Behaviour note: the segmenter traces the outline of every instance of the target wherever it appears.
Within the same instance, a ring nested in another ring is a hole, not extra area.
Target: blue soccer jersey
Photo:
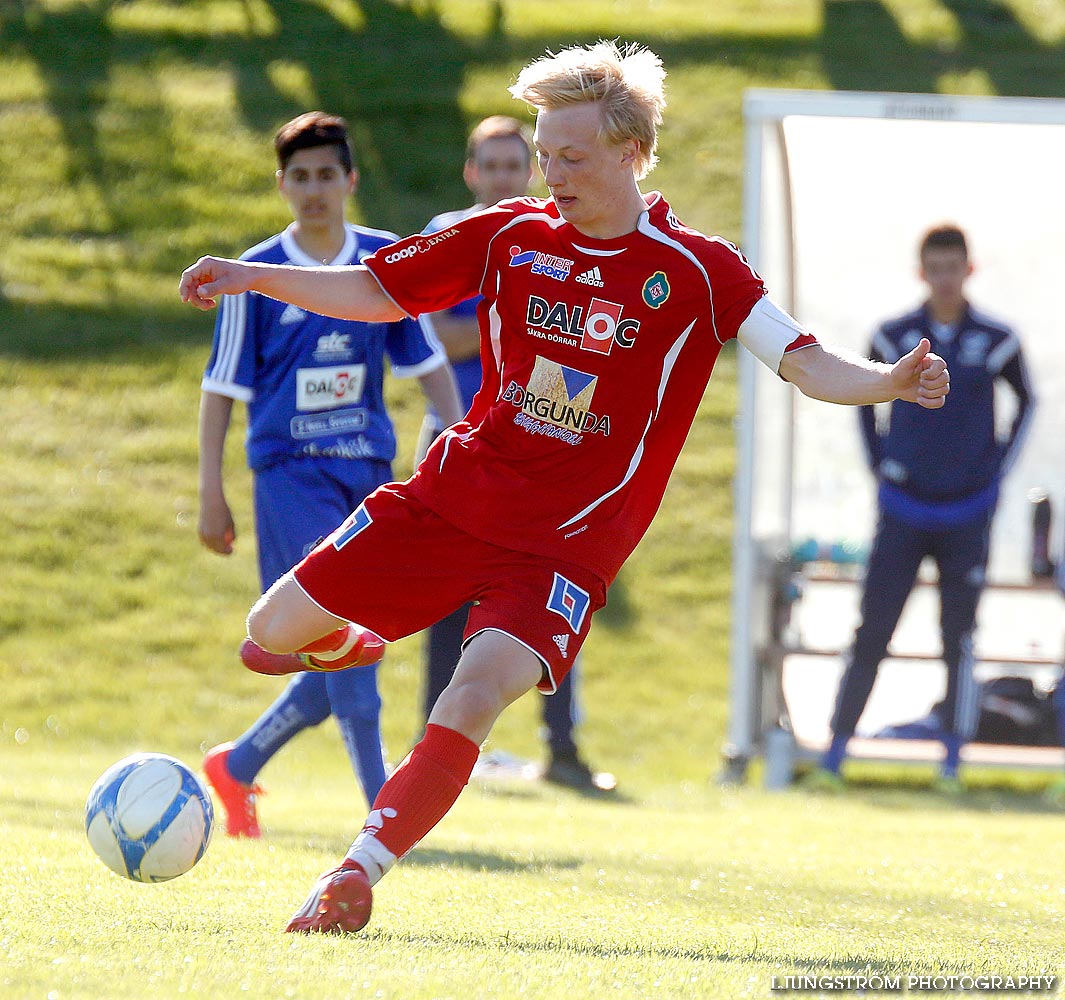
[[[383,398],[384,360],[386,354],[393,373],[400,377],[422,376],[448,362],[428,320],[369,323],[328,318],[251,292],[221,298],[211,354],[201,386],[203,390],[246,402],[248,406],[247,458],[252,470],[261,470],[289,457],[322,457],[392,461],[397,450],[394,431]],[[322,266],[303,252],[294,239],[291,227],[242,254],[243,260],[276,264]],[[330,266],[360,263],[365,256],[397,239],[395,234],[348,224],[345,245]]]

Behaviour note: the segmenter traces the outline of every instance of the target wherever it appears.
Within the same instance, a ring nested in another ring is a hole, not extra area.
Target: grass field
[[[286,224],[285,208],[273,189],[270,138],[278,123],[313,105],[346,115],[353,125],[364,182],[353,214],[367,224],[410,232],[441,209],[466,203],[459,173],[466,127],[486,113],[518,110],[503,89],[522,64],[548,47],[618,35],[651,44],[669,69],[670,105],[655,182],[690,225],[739,238],[743,88],[765,86],[1065,96],[1065,0],[589,0],[576,5],[527,0],[9,0],[0,6],[0,844],[0,995],[18,997],[271,996],[500,997],[766,996],[774,975],[863,971],[1057,972],[1062,963],[1061,817],[1037,806],[1035,780],[978,789],[957,803],[868,771],[873,784],[840,801],[717,789],[714,778],[726,719],[734,356],[723,357],[656,523],[624,571],[586,651],[582,745],[593,762],[616,773],[628,800],[612,806],[533,786],[477,788],[381,887],[378,916],[358,940],[288,941],[278,931],[313,879],[349,843],[363,812],[336,734],[328,725],[285,752],[264,771],[266,841],[253,845],[216,842],[197,871],[166,886],[125,885],[90,855],[79,826],[86,789],[107,764],[135,748],[165,750],[189,761],[246,726],[280,686],[240,670],[234,655],[256,587],[250,507],[238,426],[230,436],[227,489],[242,532],[236,556],[224,561],[197,546],[195,414],[212,321],[176,303],[177,274],[202,252],[236,253]],[[395,645],[382,678],[386,743],[396,759],[415,736],[421,648],[417,637]],[[503,717],[491,744],[531,758],[540,755],[535,700],[527,698]],[[420,412],[408,386],[389,389],[403,444],[397,472],[406,473]]]
[[[16,750],[19,789],[5,795],[0,830],[0,863],[5,874],[0,926],[0,993],[6,997],[117,998],[171,997],[462,998],[682,998],[768,996],[775,976],[1057,975],[1065,917],[1065,864],[1055,848],[1062,817],[1039,810],[1033,797],[985,789],[959,802],[909,787],[868,787],[841,799],[673,784],[630,804],[590,801],[533,784],[474,786],[442,825],[378,887],[374,920],[361,935],[342,939],[285,939],[279,932],[314,878],[346,846],[358,810],[345,768],[319,765],[326,747],[314,736],[311,754],[284,754],[272,771],[278,792],[264,801],[267,838],[259,843],[218,840],[191,874],[158,886],[131,884],[108,872],[90,853],[82,833],[80,808],[87,780],[111,761],[105,752]]]

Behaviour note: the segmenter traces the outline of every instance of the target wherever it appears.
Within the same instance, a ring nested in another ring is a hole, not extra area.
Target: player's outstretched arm
[[[944,405],[949,389],[949,375],[944,360],[929,352],[930,343],[925,339],[912,351],[893,365],[878,363],[856,356],[845,356],[815,345],[787,353],[780,362],[779,374],[812,398],[843,404],[864,405],[900,399],[916,403],[927,408],[938,408]]]
[[[338,318],[374,322],[392,322],[406,315],[384,292],[365,266],[308,268],[300,266],[254,263],[207,256],[202,258],[183,272],[179,287],[181,300],[202,310],[213,308],[219,295],[231,295],[254,291],[313,312]]]

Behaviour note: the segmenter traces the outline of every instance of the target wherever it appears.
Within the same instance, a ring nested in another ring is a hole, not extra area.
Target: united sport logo
[[[565,619],[574,634],[579,634],[581,630],[590,605],[590,594],[577,585],[555,571],[552,590],[546,606],[548,610],[558,614]]]
[[[574,262],[569,259],[533,250],[523,251],[517,246],[511,246],[510,251],[510,266],[515,267],[531,264],[531,274],[541,274],[559,281],[567,281]]]

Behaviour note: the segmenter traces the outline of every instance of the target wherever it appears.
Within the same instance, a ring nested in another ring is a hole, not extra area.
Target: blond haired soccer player
[[[572,664],[609,584],[652,521],[722,345],[734,337],[807,395],[839,403],[864,404],[901,398],[933,409],[943,405],[949,386],[947,368],[924,340],[894,365],[844,358],[823,347],[768,298],[761,280],[734,245],[683,226],[660,193],[643,194],[638,183],[654,165],[666,76],[658,58],[648,49],[601,42],[542,57],[522,70],[510,92],[536,110],[535,149],[551,197],[509,200],[430,236],[411,236],[349,268],[315,269],[270,266],[206,257],[184,271],[181,299],[203,310],[218,296],[253,288],[269,296],[344,317],[385,321],[442,309],[478,292],[485,380],[466,419],[436,439],[412,480],[377,489],[337,530],[255,604],[247,620],[251,639],[274,653],[292,652],[356,621],[391,641],[425,627],[470,598],[478,601],[467,623],[465,648],[453,679],[434,707],[424,738],[389,778],[341,865],[322,876],[287,927],[292,932],[357,931],[369,919],[373,885],[448,813],[468,779],[481,743],[504,708],[533,687],[551,691]]]
[[[515,117],[495,114],[479,121],[469,133],[462,178],[475,199],[472,206],[439,214],[426,225],[423,235],[435,234],[498,202],[527,194],[534,173],[532,126]],[[580,715],[577,696],[577,676],[582,668],[576,661],[559,683],[553,696],[539,698],[547,756],[543,779],[591,795],[616,792],[616,781],[610,773],[593,771],[582,757],[574,733]],[[483,381],[477,308],[483,297],[479,294],[431,315],[432,323],[451,363],[465,413],[469,409]],[[450,682],[460,655],[470,604],[466,603],[431,626],[426,635],[425,681],[422,702],[426,720],[438,698]],[[417,456],[419,462],[445,425],[430,406],[423,421]]]

